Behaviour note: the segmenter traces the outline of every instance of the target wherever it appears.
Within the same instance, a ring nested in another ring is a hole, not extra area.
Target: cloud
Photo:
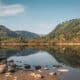
[[[24,11],[24,6],[23,6],[19,4],[16,4],[12,5],[6,5],[0,6],[0,16],[10,16],[15,15],[21,13],[25,12]]]

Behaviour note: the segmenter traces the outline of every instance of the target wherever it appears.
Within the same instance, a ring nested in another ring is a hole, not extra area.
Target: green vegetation
[[[62,23],[58,25],[57,26],[53,31],[48,34],[45,38],[51,40],[51,39],[57,41],[61,40],[62,41],[79,41],[80,39],[80,19],[73,19]]]
[[[7,40],[11,40],[18,41],[19,39],[19,41],[27,39],[34,39],[39,38],[39,34],[38,36],[37,34],[26,31],[12,31],[6,28],[5,26],[1,25],[0,26],[0,41]]]
[[[6,28],[5,26],[1,25],[0,26],[0,41],[2,41],[7,42],[5,41],[10,42],[17,42],[15,43],[20,42],[27,42],[28,43],[29,42],[38,44],[39,43],[44,44],[45,42],[46,46],[48,42],[48,44],[52,44],[52,45],[56,43],[54,42],[61,42],[59,41],[64,42],[79,42],[80,40],[80,19],[73,19],[65,22],[61,22],[63,23],[57,25],[55,29],[47,35],[45,36],[40,37],[40,36],[34,33],[26,31],[12,31]]]
[[[79,67],[80,69],[80,47],[79,46],[71,47],[67,46],[69,47],[64,47],[54,46],[56,47],[48,48],[45,50],[47,51],[54,57],[55,57],[58,62],[63,63],[69,66],[74,67]]]

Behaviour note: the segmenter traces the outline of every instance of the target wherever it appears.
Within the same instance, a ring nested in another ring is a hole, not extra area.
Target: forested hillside
[[[63,23],[57,25],[55,29],[46,36],[46,39],[50,39],[51,40],[52,39],[57,40],[61,40],[65,41],[66,40],[70,40],[79,41],[80,39],[80,19],[73,19],[65,22],[61,22]]]

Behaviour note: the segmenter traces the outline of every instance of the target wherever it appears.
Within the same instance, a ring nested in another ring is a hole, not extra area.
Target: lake
[[[1,48],[0,51],[0,59],[7,59],[8,61],[12,60],[14,61],[16,65],[21,66],[22,69],[24,69],[24,65],[27,64],[31,65],[31,66],[33,70],[35,65],[39,65],[43,67],[41,68],[45,68],[45,67],[49,68],[49,70],[50,72],[55,71],[57,72],[60,79],[61,80],[80,80],[80,50],[79,50],[80,48],[78,47],[79,48],[75,47],[53,47],[49,48],[51,47],[45,48],[29,48],[22,47],[20,48],[7,48],[5,49]],[[65,69],[70,70],[67,72],[58,72],[58,70],[59,68],[54,66],[58,65]]]

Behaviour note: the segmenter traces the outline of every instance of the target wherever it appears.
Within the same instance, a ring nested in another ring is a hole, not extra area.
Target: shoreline
[[[16,65],[13,60],[9,61],[3,60],[1,64],[0,62],[0,80],[59,80],[58,77],[58,76],[57,72],[52,70],[51,72],[47,67],[45,68],[41,68],[43,67],[39,65],[35,66],[35,69],[31,69],[31,65],[26,64],[23,69],[19,68],[20,67]],[[57,66],[60,67],[62,66]],[[55,67],[57,67],[56,65]]]
[[[12,42],[0,42],[0,46],[80,46],[80,42],[55,42],[47,43],[49,42],[43,43],[34,43],[36,42],[32,43],[28,43],[16,42],[18,43]]]
[[[33,71],[28,71],[18,70],[20,71],[15,71],[17,72],[13,73],[8,72],[4,74],[0,74],[0,80],[59,80],[57,75],[49,73],[47,70],[42,70],[41,72],[37,70]]]

